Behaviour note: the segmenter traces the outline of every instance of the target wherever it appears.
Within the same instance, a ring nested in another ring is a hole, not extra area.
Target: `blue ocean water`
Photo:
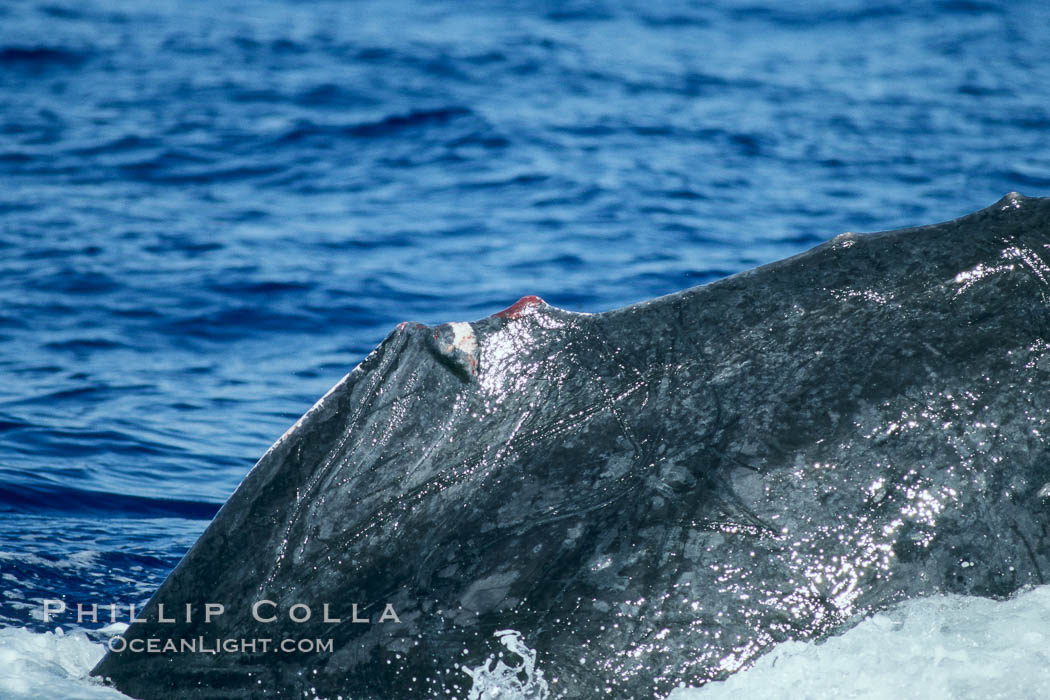
[[[950,219],[987,205],[1012,189],[1034,197],[1050,193],[1050,41],[1050,6],[1046,2],[821,0],[799,6],[770,0],[501,2],[156,0],[8,1],[0,5],[0,558],[0,625],[43,630],[38,600],[144,602],[269,444],[403,319],[431,323],[482,318],[531,293],[571,310],[600,311],[693,286],[796,253],[843,231],[873,231]]]

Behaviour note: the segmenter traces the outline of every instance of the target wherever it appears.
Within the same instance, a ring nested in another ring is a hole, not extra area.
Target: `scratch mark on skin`
[[[316,490],[319,484],[324,481],[350,437],[354,433],[370,402],[365,400],[357,409],[348,422],[348,426],[337,443],[334,449],[329,450],[326,459],[303,487],[302,493],[297,488],[297,499],[283,531],[276,558],[260,589],[271,585],[286,560],[291,532],[303,513],[304,507]],[[394,363],[394,359],[404,346],[405,337],[401,336],[399,347],[389,349],[384,354],[376,371],[370,374],[368,387],[364,394],[370,398],[374,397],[378,389],[389,379],[388,374]]]

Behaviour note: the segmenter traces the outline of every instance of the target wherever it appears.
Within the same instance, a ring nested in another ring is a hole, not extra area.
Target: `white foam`
[[[0,700],[62,698],[66,700],[126,700],[126,696],[113,689],[104,687],[97,679],[89,678],[88,673],[101,658],[105,650],[103,645],[93,642],[82,633],[65,634],[60,627],[53,632],[33,633],[24,628],[0,628]]]
[[[467,700],[546,700],[549,696],[549,690],[542,671],[536,669],[537,652],[526,645],[522,639],[520,633],[514,630],[502,630],[495,633],[503,646],[522,662],[518,664],[507,664],[503,659],[492,656],[484,663],[474,668],[461,668],[462,671],[472,678],[473,683]]]
[[[671,693],[667,700],[718,700],[725,698],[771,699],[776,698],[823,698],[833,697],[896,700],[958,698],[1004,699],[1045,697],[1050,684],[1050,586],[1041,586],[1003,602],[973,597],[945,596],[909,601],[889,612],[872,617],[845,633],[821,644],[794,642],[780,644],[748,670],[699,689],[682,689]]]

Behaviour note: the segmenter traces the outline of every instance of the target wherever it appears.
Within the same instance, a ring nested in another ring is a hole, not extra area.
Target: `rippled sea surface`
[[[988,205],[1012,189],[1031,196],[1050,195],[1050,6],[1045,2],[942,1],[696,2],[383,2],[8,0],[0,5],[0,578],[0,625],[44,630],[36,601],[42,598],[142,602],[173,567],[266,447],[403,319],[432,323],[481,318],[530,293],[572,310],[601,311],[689,287],[797,253],[841,232],[882,230],[949,219]]]

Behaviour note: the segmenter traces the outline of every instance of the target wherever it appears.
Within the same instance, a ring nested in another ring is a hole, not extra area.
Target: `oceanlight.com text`
[[[115,636],[108,641],[107,646],[113,653],[136,653],[159,654],[184,653],[213,654],[231,653],[248,654],[283,653],[287,654],[304,653],[332,653],[334,646],[332,639],[286,639],[276,640],[269,638],[238,639],[230,638],[222,639],[201,637],[184,639],[160,638],[136,638],[128,640],[121,636]]]

